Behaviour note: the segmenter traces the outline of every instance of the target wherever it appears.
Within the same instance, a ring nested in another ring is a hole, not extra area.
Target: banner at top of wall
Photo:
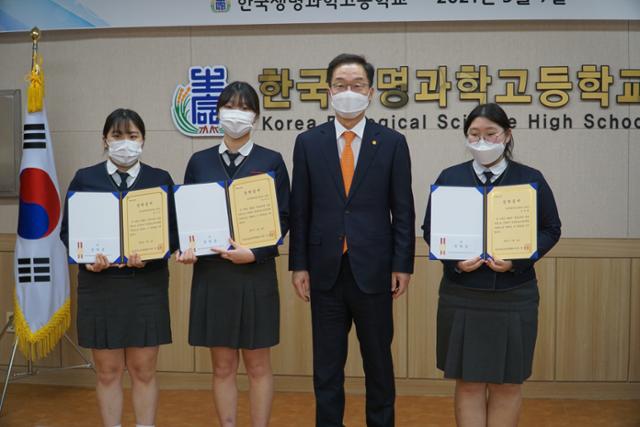
[[[226,25],[251,25],[274,24],[391,22],[451,21],[514,20],[640,20],[640,1],[636,0],[399,0],[188,0],[176,1],[140,0],[133,2],[129,0],[0,0],[0,32],[27,31],[36,25],[42,30],[66,29]]]

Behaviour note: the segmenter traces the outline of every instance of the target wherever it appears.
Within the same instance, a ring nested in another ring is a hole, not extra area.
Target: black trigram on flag
[[[23,145],[23,149],[46,149],[46,142],[45,125],[42,123],[35,123],[31,124],[24,124]]]
[[[18,258],[18,279],[19,283],[36,283],[49,282],[51,281],[50,270],[50,258]]]

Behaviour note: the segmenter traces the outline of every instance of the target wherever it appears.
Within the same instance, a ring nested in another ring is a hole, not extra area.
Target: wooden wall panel
[[[629,339],[630,259],[587,259],[567,258],[558,260],[557,284],[558,288],[557,306],[556,379],[565,381],[569,380],[600,381],[625,381],[628,377]]]
[[[210,351],[208,348],[200,347],[194,347],[195,357],[195,372],[202,373],[212,373],[213,371],[211,362]]]
[[[556,259],[550,258],[544,258],[535,264],[536,273],[538,281],[540,296],[538,327],[538,334],[536,344],[531,380],[545,380],[550,381],[554,379],[555,375],[555,360],[556,296]]]
[[[630,331],[630,368],[629,377],[630,381],[640,382],[640,259],[632,259],[631,302]]]
[[[78,274],[78,265],[72,265],[69,272],[70,282],[71,306],[71,312],[72,316],[71,321],[71,325],[67,333],[67,334],[72,341],[77,344],[77,286],[78,282],[77,278]],[[67,343],[63,343],[60,345],[62,354],[62,362],[63,366],[69,366],[83,364],[85,363],[74,347]],[[78,347],[77,348],[88,360],[92,360],[91,350]]]
[[[169,262],[170,276],[170,282],[169,291],[172,337],[172,345],[161,345],[158,361],[158,370],[165,371],[193,372],[195,368],[195,350],[188,342],[189,313],[191,282],[193,267],[180,264],[175,262],[173,259]]]
[[[276,262],[279,285],[280,305],[280,344],[272,349],[272,364],[274,373],[285,375],[312,375],[313,371],[311,328],[311,313],[310,304],[299,299],[295,293],[291,281],[291,274],[288,270],[288,254],[279,256]]]
[[[563,239],[550,255],[536,264],[541,298],[538,335],[531,386],[543,393],[546,387],[565,384],[579,384],[595,388],[605,383],[610,396],[626,395],[640,380],[640,239]],[[426,245],[418,238],[415,272],[407,294],[394,303],[395,335],[393,350],[399,393],[410,393],[422,390],[420,384],[441,384],[442,373],[435,367],[436,316],[438,291],[442,270],[441,263],[426,260]],[[285,245],[277,262],[281,307],[281,343],[273,349],[272,357],[274,372],[283,381],[310,381],[312,374],[312,355],[310,306],[297,298],[292,288]],[[170,264],[171,277],[170,296],[173,344],[161,348],[158,369],[178,382],[184,381],[210,384],[211,367],[208,349],[190,347],[187,341],[192,268],[174,264],[173,260]],[[0,322],[7,311],[13,311],[13,259],[14,235],[0,235]],[[71,346],[63,342],[41,365],[50,367],[74,365],[82,362]],[[353,330],[346,371],[349,381],[362,381],[362,371],[357,340]],[[73,320],[68,335],[76,340],[75,308],[76,304],[77,269],[73,265],[70,270]],[[6,364],[12,339],[4,338],[0,344],[0,364]],[[575,387],[559,394],[572,395]],[[83,354],[90,358],[90,350],[82,349]],[[24,365],[24,359],[18,356],[17,362]],[[611,258],[598,258],[604,252]]]
[[[431,261],[426,257],[417,257],[415,263],[413,283],[409,291],[408,306],[408,378],[434,379],[443,377],[443,373],[436,368],[436,322],[438,295],[438,291],[442,274],[442,264],[438,261]]]
[[[13,265],[13,252],[1,252],[0,258],[0,328],[5,328],[7,312],[14,312],[14,291],[15,285]],[[7,364],[9,360],[12,347],[16,336],[9,332],[5,334],[0,342],[0,363]],[[21,366],[25,361],[21,356],[15,360],[15,364],[19,361]]]

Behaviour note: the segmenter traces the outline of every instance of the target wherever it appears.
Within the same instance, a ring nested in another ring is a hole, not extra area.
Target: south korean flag
[[[45,108],[41,112],[27,113],[24,126],[20,180],[19,217],[15,253],[15,279],[16,284],[14,321],[19,347],[26,357],[31,360],[44,357],[52,350],[69,327],[70,319],[70,297],[66,250],[59,236],[61,217],[61,201]]]

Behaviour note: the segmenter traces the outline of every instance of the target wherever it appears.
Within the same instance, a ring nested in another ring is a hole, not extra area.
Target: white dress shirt
[[[486,177],[484,174],[485,171],[490,171],[494,174],[491,178],[491,182],[495,182],[506,169],[508,164],[507,160],[503,157],[501,161],[494,165],[489,168],[485,166],[481,165],[475,160],[473,162],[473,167],[476,174],[481,182],[485,183]]]
[[[236,158],[234,162],[236,167],[250,154],[254,145],[253,141],[249,139],[238,151],[239,155]],[[226,166],[230,166],[230,159],[227,153],[228,148],[223,140],[219,146],[218,151],[226,165]]]
[[[131,187],[131,186],[136,179],[141,169],[141,165],[138,160],[134,165],[129,168],[126,172],[129,175],[126,180],[127,188]],[[107,171],[118,187],[121,183],[121,176],[117,173],[118,167],[114,164],[110,158],[108,158],[106,164]]]

